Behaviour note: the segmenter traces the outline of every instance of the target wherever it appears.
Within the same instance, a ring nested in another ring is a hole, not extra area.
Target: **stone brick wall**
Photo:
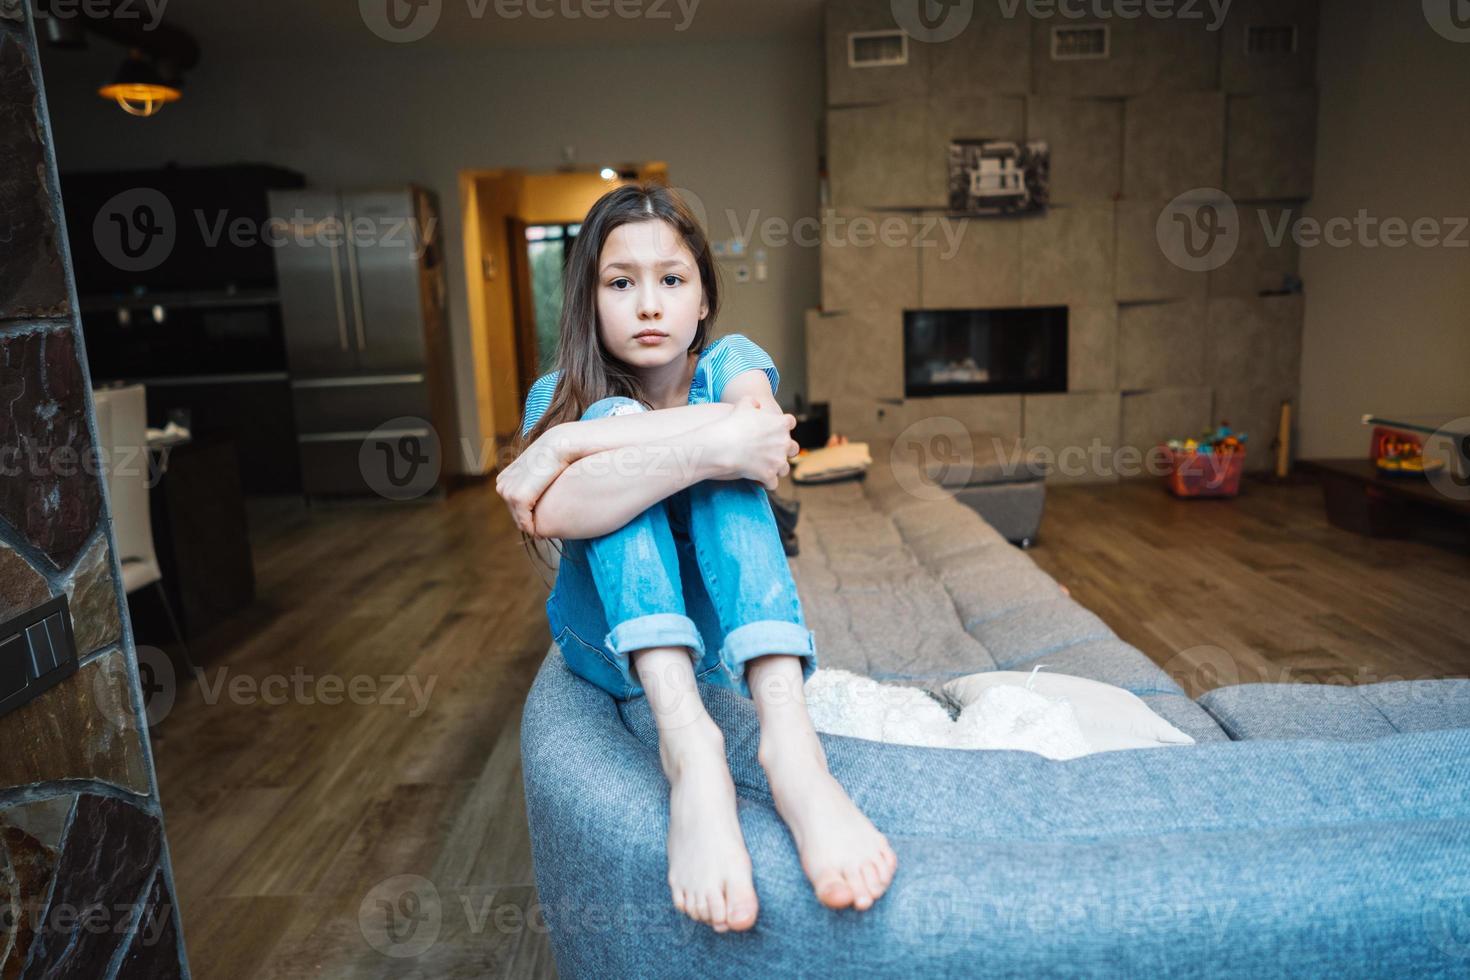
[[[1269,234],[1312,193],[1317,0],[1235,0],[1217,25],[1207,4],[1187,5],[1203,19],[1033,16],[1026,3],[975,2],[969,24],[949,41],[909,40],[907,65],[851,69],[847,57],[848,33],[898,28],[891,0],[828,0],[826,147],[832,221],[904,216],[915,229],[906,240],[856,244],[837,233],[822,238],[822,307],[806,317],[810,399],[831,402],[834,428],[861,437],[890,437],[925,416],[950,415],[973,429],[997,431],[1057,451],[1068,445],[1148,448],[1171,436],[1190,434],[1224,418],[1251,434],[1251,467],[1267,468],[1281,400],[1298,398],[1304,297],[1285,285],[1297,272],[1297,249],[1288,235],[1274,246]],[[1069,386],[1066,393],[903,399],[902,309],[1062,305],[1070,307]],[[1051,147],[1051,209],[1041,217],[989,219],[947,215],[946,147],[953,137],[1048,140]],[[1159,227],[1176,197],[1207,188],[1236,209],[1237,237],[1202,270],[1185,269]],[[1110,26],[1110,58],[1061,62],[1051,57],[1052,28],[1093,23]],[[1247,28],[1265,25],[1294,25],[1295,51],[1247,56]],[[955,222],[958,246],[947,256],[941,234],[915,248],[929,219]],[[1091,0],[1071,8],[1109,11],[1109,0]],[[1117,472],[1088,472],[1080,479],[1116,480]]]
[[[0,265],[0,561],[0,620],[9,618],[63,592],[68,595],[80,665],[76,674],[17,710],[0,717],[0,977],[163,978],[187,976],[131,635],[101,478],[96,464],[94,415],[63,230],[53,154],[27,5],[18,0],[0,0]]]

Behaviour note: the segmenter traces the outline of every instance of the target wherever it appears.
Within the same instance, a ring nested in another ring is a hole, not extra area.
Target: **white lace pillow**
[[[942,687],[945,694],[964,709],[980,702],[991,690],[1011,686],[1029,686],[1031,691],[1051,700],[1064,700],[1070,704],[1083,734],[1093,751],[1194,744],[1194,739],[1159,716],[1139,697],[1122,688],[1090,679],[1038,670],[1028,671],[996,671],[977,673],[949,681]]]
[[[908,686],[883,684],[865,676],[838,669],[818,668],[804,685],[804,694],[815,729],[823,732],[878,741],[929,747],[951,747],[954,724],[946,708],[924,691]]]
[[[1004,749],[1034,752],[1053,759],[1070,759],[1093,751],[1066,700],[1053,700],[1015,685],[992,687],[953,721],[947,709],[923,690],[906,686],[884,684],[848,671],[820,668],[807,680],[804,690],[810,714],[818,731],[868,740],[925,747],[968,749]]]

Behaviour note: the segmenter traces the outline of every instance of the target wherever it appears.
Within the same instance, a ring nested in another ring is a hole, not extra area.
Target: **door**
[[[393,189],[343,192],[343,217],[349,232],[347,240],[349,307],[359,372],[372,375],[392,375],[423,372],[425,361],[421,260],[432,235],[426,236],[418,221],[413,189],[407,186]]]
[[[535,298],[527,249],[527,222],[511,215],[506,220],[510,278],[514,324],[513,334],[515,342],[518,392],[517,403],[522,405],[531,385],[538,378],[539,349],[536,327]]]
[[[345,226],[338,196],[334,191],[297,191],[273,191],[268,194],[273,233],[280,238],[275,253],[284,336],[289,370],[295,377],[324,377],[347,375],[357,371],[357,349],[350,336],[346,283]]]

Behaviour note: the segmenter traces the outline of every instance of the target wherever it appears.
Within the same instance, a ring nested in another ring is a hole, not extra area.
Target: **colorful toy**
[[[1166,456],[1172,466],[1167,485],[1172,492],[1182,497],[1217,496],[1233,496],[1238,493],[1248,434],[1234,432],[1227,422],[1223,421],[1218,427],[1202,434],[1199,438],[1171,439],[1165,443]]]
[[[1223,422],[1215,429],[1202,434],[1199,438],[1169,439],[1165,445],[1170,451],[1186,453],[1227,454],[1244,451],[1249,436],[1245,433],[1236,433],[1229,426],[1228,422]]]
[[[1422,439],[1416,434],[1383,427],[1375,427],[1373,435],[1373,457],[1378,470],[1387,475],[1401,475],[1420,476],[1437,470],[1445,466],[1444,459],[1424,458]]]

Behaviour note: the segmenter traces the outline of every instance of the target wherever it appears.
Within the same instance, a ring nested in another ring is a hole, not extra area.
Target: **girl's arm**
[[[693,405],[562,423],[547,431],[536,442],[545,441],[567,465],[582,457],[603,451],[674,436],[727,417],[734,405],[722,403]]]
[[[726,406],[722,418],[672,435],[592,453],[570,463],[541,495],[524,529],[536,536],[577,539],[597,537],[621,527],[651,505],[701,480],[749,478],[773,489],[789,468],[788,458],[797,451],[789,434],[796,420],[775,407],[773,397],[765,407],[751,397]],[[671,409],[591,421],[627,421],[684,409]]]
[[[725,384],[721,393],[721,404],[734,404],[745,398],[753,398],[764,412],[779,415],[783,414],[776,400],[768,377],[763,370],[749,370],[732,377]],[[793,449],[792,456],[798,450]]]
[[[496,475],[496,490],[505,501],[517,525],[528,533],[532,533],[532,509],[547,489],[569,465],[586,456],[631,445],[670,438],[728,416],[734,407],[727,404],[702,404],[564,423],[551,427],[523,450],[519,456]]]

